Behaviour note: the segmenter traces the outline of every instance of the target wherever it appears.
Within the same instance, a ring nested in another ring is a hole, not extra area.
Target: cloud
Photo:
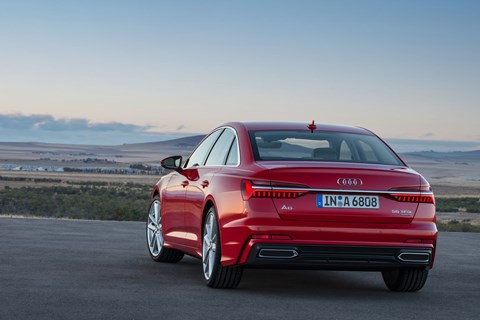
[[[26,116],[19,114],[0,114],[0,127],[6,129],[15,129],[26,130],[38,127],[39,124],[53,120],[53,117],[49,115],[38,115]]]
[[[179,125],[176,129],[176,131],[180,131],[186,128],[186,126],[184,125]]]
[[[61,132],[65,131],[72,132],[84,131],[93,132],[122,132],[126,133],[130,132],[141,133],[147,133],[153,126],[143,126],[116,122],[102,123],[94,123],[87,119],[77,118],[70,119],[64,118],[57,119],[50,115],[37,115],[9,114],[0,114],[0,128],[18,130],[27,130],[46,131]]]
[[[186,127],[182,125],[175,131],[156,131],[160,128],[165,127],[165,125],[158,126],[150,125],[138,125],[118,122],[98,123],[82,118],[56,118],[51,115],[44,115],[36,114],[32,115],[16,114],[0,114],[0,141],[5,142],[35,142],[100,145],[117,145],[127,143],[134,143],[160,141],[173,139],[191,135],[193,133],[178,132]]]
[[[426,138],[429,137],[434,137],[435,135],[435,133],[431,132],[427,132],[429,133],[426,133],[422,136]]]

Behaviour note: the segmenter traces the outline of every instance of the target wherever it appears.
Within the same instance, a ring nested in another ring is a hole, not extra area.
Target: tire
[[[184,257],[184,253],[174,249],[164,247],[164,240],[162,228],[161,209],[161,203],[159,197],[155,196],[152,201],[149,208],[147,217],[146,226],[147,247],[150,255],[153,260],[159,262],[175,263],[179,261]]]
[[[224,267],[221,263],[221,245],[219,229],[215,208],[211,207],[208,211],[204,220],[202,243],[202,272],[204,280],[208,287],[227,289],[236,288],[240,282],[243,270],[241,267],[235,266],[230,266]]]
[[[422,269],[396,269],[392,270],[387,270],[382,272],[383,279],[386,285],[391,291],[400,292],[415,292],[419,290],[423,287],[426,282],[428,275],[428,270]]]

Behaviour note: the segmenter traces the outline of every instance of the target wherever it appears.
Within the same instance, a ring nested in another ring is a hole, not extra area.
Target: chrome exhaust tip
[[[430,260],[431,256],[430,252],[423,252],[405,251],[400,253],[397,257],[400,261],[404,262],[419,263],[428,263]]]
[[[277,259],[292,259],[298,256],[300,254],[294,249],[261,249],[258,254],[259,259],[260,258]]]

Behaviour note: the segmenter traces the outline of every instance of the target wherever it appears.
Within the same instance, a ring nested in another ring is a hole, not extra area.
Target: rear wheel
[[[177,250],[164,247],[164,240],[162,227],[161,206],[160,200],[158,196],[155,196],[151,203],[148,214],[146,226],[147,244],[151,258],[155,261],[160,262],[169,262],[174,263],[180,261],[184,256],[183,252]]]
[[[426,282],[428,274],[428,270],[422,269],[396,269],[392,270],[387,270],[382,272],[383,279],[386,285],[391,291],[402,292],[414,292],[419,290],[423,287]]]
[[[215,210],[212,206],[207,213],[204,223],[202,245],[202,260],[203,278],[207,285],[214,288],[233,288],[237,287],[241,279],[243,270],[241,267],[231,266],[225,267],[221,265],[221,246],[219,228]]]

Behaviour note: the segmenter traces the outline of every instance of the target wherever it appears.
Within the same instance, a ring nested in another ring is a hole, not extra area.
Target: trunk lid
[[[340,163],[305,163],[301,162],[291,163],[272,161],[270,162],[262,162],[262,166],[269,171],[273,190],[282,190],[297,189],[308,191],[295,198],[271,198],[281,219],[295,220],[352,223],[410,223],[415,215],[418,206],[418,202],[399,202],[391,195],[393,190],[420,190],[421,176],[413,170],[407,167],[385,165]]]

